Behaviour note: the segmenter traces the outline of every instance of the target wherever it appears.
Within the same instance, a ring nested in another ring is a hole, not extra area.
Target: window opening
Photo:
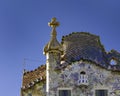
[[[80,85],[78,86],[83,85],[87,86],[88,84],[88,77],[86,73],[86,72],[83,71],[81,72],[80,73],[79,79],[77,85]]]
[[[58,96],[72,96],[71,93],[71,89],[59,89],[58,92]]]
[[[95,92],[95,96],[108,96],[108,90],[96,90]]]
[[[118,62],[114,59],[111,59],[110,62],[111,65],[116,65],[117,63]]]

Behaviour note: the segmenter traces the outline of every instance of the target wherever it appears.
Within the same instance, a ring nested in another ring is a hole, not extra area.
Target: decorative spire
[[[54,37],[56,37],[57,33],[56,31],[56,27],[60,25],[59,22],[57,22],[55,17],[54,17],[50,20],[52,21],[48,23],[48,26],[52,27],[52,31],[51,35]]]
[[[55,50],[61,52],[62,51],[62,47],[60,43],[58,41],[56,37],[57,33],[56,31],[56,27],[59,26],[59,22],[57,22],[55,17],[50,20],[52,21],[47,24],[51,27],[52,27],[51,38],[47,45],[44,47],[44,54],[46,54],[46,52],[50,51],[54,51]]]
[[[54,17],[50,20],[52,21],[48,23],[49,26],[53,28],[59,26],[59,22],[57,22],[55,17]]]

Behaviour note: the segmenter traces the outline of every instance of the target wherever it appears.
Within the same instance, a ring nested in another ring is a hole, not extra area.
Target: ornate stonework
[[[111,52],[106,52],[103,46],[100,41],[99,36],[84,32],[74,32],[66,36],[63,36],[62,41],[61,43],[58,42],[56,37],[57,33],[55,28],[60,24],[56,21],[56,18],[53,18],[51,22],[49,24],[52,28],[51,40],[48,43],[44,48],[44,52],[46,56],[46,64],[30,72],[25,72],[23,75],[23,82],[21,90],[21,96],[23,96],[101,96],[96,94],[102,94],[98,92],[100,92],[104,93],[104,96],[120,96],[120,53],[114,50],[109,51]],[[67,92],[62,95],[62,91]],[[64,94],[68,94],[69,91],[69,95]]]

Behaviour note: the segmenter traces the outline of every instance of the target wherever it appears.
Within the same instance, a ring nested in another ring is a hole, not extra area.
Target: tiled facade
[[[50,83],[50,96],[58,96],[53,94],[57,93],[59,88],[71,88],[72,94],[72,96],[95,96],[95,90],[105,89],[108,90],[108,95],[106,96],[120,96],[120,72],[117,72],[113,71],[103,68],[102,67],[90,62],[81,60],[79,61],[73,62],[72,64],[67,66],[66,68],[62,69],[60,73],[57,74],[57,73],[52,76],[53,78]],[[83,79],[81,80],[84,80],[84,82],[79,82],[81,79],[82,77],[81,72],[85,72],[85,75]]]
[[[71,34],[62,37],[62,41],[60,44],[57,40],[56,35],[57,35],[56,28],[59,24],[59,22],[56,22],[56,18],[53,18],[51,22],[49,24],[52,28],[51,38],[47,45],[44,48],[44,53],[46,57],[46,64],[42,66],[41,66],[34,70],[29,72],[24,72],[23,77],[23,82],[21,90],[21,96],[120,96],[120,53],[114,50],[109,51],[111,52],[106,52],[103,45],[102,45],[98,36],[89,33],[83,32],[74,32]]]

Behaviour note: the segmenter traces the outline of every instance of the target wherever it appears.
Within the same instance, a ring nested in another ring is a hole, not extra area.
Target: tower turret
[[[52,75],[54,72],[55,67],[59,64],[60,64],[62,51],[62,47],[60,43],[58,41],[56,37],[57,36],[56,27],[59,26],[59,22],[56,21],[56,18],[52,18],[51,22],[48,23],[49,26],[52,27],[51,38],[47,45],[44,47],[44,53],[46,56],[46,88],[47,96],[50,96],[49,92],[50,90],[50,82],[52,82],[50,78],[52,78]]]

